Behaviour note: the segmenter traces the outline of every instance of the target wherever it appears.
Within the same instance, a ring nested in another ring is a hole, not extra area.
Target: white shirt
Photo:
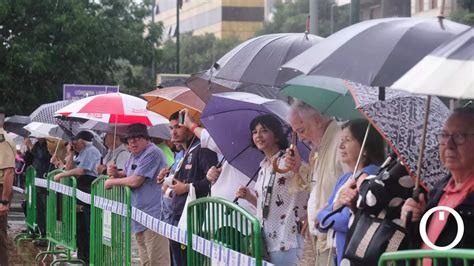
[[[290,183],[295,176],[292,171],[285,174],[276,173],[273,185],[272,194],[270,200],[268,217],[264,220],[263,215],[263,210],[265,197],[267,196],[266,191],[269,186],[273,169],[272,160],[278,156],[278,152],[270,161],[266,157],[260,164],[261,168],[259,172],[257,181],[254,188],[257,194],[257,217],[262,221],[268,252],[279,251],[284,251],[294,248],[298,248],[297,236],[299,233],[297,229],[297,222],[300,222],[306,214],[306,205],[309,196],[307,192],[290,192]],[[285,168],[285,163],[283,157],[279,159],[278,164],[280,168]]]
[[[229,201],[233,201],[235,197],[236,192],[241,186],[245,186],[248,182],[250,178],[231,165],[226,161],[222,165],[220,177],[211,188],[211,196],[223,198]],[[203,129],[201,133],[201,147],[210,149],[218,154],[222,154],[214,141],[206,129]],[[250,203],[245,200],[239,199],[238,204],[249,212],[253,215],[257,214],[256,213],[256,208]],[[249,186],[250,188],[254,186],[255,182],[251,181],[253,182]]]

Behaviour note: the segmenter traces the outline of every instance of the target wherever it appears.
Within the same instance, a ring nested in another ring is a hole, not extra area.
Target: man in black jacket
[[[179,112],[177,112],[170,116],[170,129],[173,141],[182,145],[184,151],[184,156],[180,162],[176,162],[177,166],[174,173],[173,181],[173,185],[163,189],[164,191],[168,190],[165,196],[172,198],[172,215],[171,219],[173,225],[177,226],[184,210],[184,206],[187,198],[190,185],[194,186],[197,198],[207,196],[210,191],[210,184],[206,177],[207,171],[213,166],[217,165],[217,154],[209,149],[201,148],[199,139],[194,137],[193,132],[178,122]],[[186,265],[186,253],[185,246],[173,241],[170,241],[174,265]],[[165,169],[160,172],[161,177],[170,173]]]
[[[26,165],[32,165],[36,172],[36,177],[41,178],[45,178],[50,170],[54,169],[53,165],[50,163],[51,157],[48,150],[47,141],[45,138],[38,138],[34,146],[29,138],[25,138],[24,143],[28,149],[25,154],[25,159]],[[36,205],[38,227],[40,231],[41,238],[46,238],[46,202],[47,190],[41,187],[37,187],[37,207]],[[42,247],[48,243],[41,241],[37,243]]]

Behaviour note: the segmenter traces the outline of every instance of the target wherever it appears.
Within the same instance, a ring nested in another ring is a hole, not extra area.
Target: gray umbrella
[[[425,56],[445,41],[468,28],[468,26],[443,19],[441,24],[437,18],[385,18],[365,21],[343,29],[307,50],[284,65],[282,72],[296,75],[295,70],[304,74],[329,76],[353,81],[370,86],[389,87],[399,78]]]
[[[7,117],[4,122],[4,129],[9,132],[12,132],[18,135],[25,137],[29,135],[29,132],[23,128],[25,126],[31,122],[30,117],[26,116],[15,115],[11,117]]]
[[[66,100],[62,100],[64,101],[59,101],[51,103],[47,103],[40,106],[34,111],[30,114],[31,123],[32,122],[38,122],[52,124],[58,124],[58,122],[62,120],[60,120],[54,117],[55,112],[73,102],[74,101]]]
[[[279,87],[293,76],[288,76],[284,73],[279,71],[281,66],[296,56],[314,45],[324,38],[313,35],[304,33],[284,33],[280,34],[269,34],[253,38],[242,43],[230,51],[218,60],[205,74],[200,77],[204,82],[196,82],[196,75],[186,84],[192,89],[202,98],[206,101],[210,94],[213,93],[212,89],[222,92],[226,87],[233,90],[244,91],[274,98],[282,98],[279,92],[272,92],[275,87]],[[222,86],[225,88],[218,88]],[[211,83],[216,85],[212,86]]]

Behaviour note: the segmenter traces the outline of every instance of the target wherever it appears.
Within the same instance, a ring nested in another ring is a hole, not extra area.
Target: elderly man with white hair
[[[309,161],[309,165],[302,161],[296,149],[293,156],[288,152],[285,160],[287,165],[291,170],[299,175],[299,187],[306,187],[311,193],[308,202],[308,221],[304,227],[304,231],[308,230],[313,237],[313,247],[315,255],[315,265],[324,265],[334,265],[334,256],[330,252],[331,241],[328,240],[326,233],[319,232],[316,228],[318,222],[316,218],[318,211],[325,207],[331,192],[334,188],[337,180],[343,173],[343,168],[341,163],[338,158],[337,152],[340,140],[341,126],[338,122],[324,115],[305,103],[297,100],[292,103],[289,119],[293,131],[297,133],[299,140],[311,146],[311,151]]]

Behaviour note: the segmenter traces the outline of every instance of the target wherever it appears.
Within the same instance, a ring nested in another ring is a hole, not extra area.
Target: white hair
[[[309,116],[319,119],[323,118],[324,119],[329,119],[326,117],[317,110],[303,101],[295,99],[292,103],[290,107],[290,114],[294,112],[297,112],[301,118]]]

